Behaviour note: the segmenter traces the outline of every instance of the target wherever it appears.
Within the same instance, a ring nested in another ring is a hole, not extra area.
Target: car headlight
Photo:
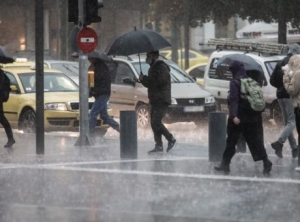
[[[214,103],[215,101],[215,100],[214,96],[207,96],[209,97],[205,97],[205,104],[210,103]]]
[[[67,109],[67,107],[65,103],[46,103],[44,107],[45,110],[51,110],[66,111]]]
[[[175,98],[171,98],[171,104],[173,105],[177,105],[177,102]]]

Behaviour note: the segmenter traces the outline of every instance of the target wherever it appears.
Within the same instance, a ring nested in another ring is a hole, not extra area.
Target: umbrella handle
[[[142,74],[143,76],[142,68],[141,67],[140,54],[138,53],[139,60],[140,70],[140,76]]]

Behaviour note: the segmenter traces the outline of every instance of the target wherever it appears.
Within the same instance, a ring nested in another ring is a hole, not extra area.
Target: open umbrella
[[[255,80],[260,84],[263,85],[265,79],[264,78],[264,72],[261,65],[254,59],[246,54],[242,54],[234,53],[233,54],[229,54],[222,57],[216,61],[217,69],[222,69],[223,71],[227,71],[229,66],[231,65],[233,61],[238,61],[244,64],[244,65],[247,75],[248,76]],[[223,68],[228,67],[225,69]]]
[[[159,49],[167,47],[172,45],[165,39],[165,38],[158,33],[154,31],[148,30],[136,30],[136,29],[118,37],[109,45],[105,51],[108,55],[122,55],[126,56],[134,54],[142,53],[159,50]]]
[[[254,59],[246,54],[241,54],[236,53],[232,54],[229,54],[222,57],[216,62],[218,66],[220,65],[225,66],[229,66],[231,65],[233,61],[238,61],[244,64],[246,71],[252,70],[253,71],[257,71],[263,74],[263,70],[261,65]]]
[[[14,61],[14,60],[8,53],[5,49],[4,47],[0,46],[0,63],[4,64],[9,63],[13,63]]]

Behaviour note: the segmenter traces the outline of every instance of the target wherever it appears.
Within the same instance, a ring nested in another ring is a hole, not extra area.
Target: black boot
[[[270,174],[270,173],[272,169],[272,165],[273,165],[271,161],[267,158],[263,160],[263,174],[267,175]]]
[[[214,167],[214,168],[216,171],[225,172],[223,173],[228,174],[230,172],[230,168],[229,163],[225,163],[223,160],[219,165]]]
[[[14,138],[10,139],[9,139],[6,145],[3,146],[6,148],[11,148],[12,146],[15,142]]]
[[[278,141],[271,143],[271,147],[275,150],[275,154],[278,156],[276,157],[283,158],[282,152],[283,144]]]

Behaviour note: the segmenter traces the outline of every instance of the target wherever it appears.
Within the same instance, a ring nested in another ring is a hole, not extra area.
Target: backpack
[[[11,82],[10,84],[10,80],[4,72],[3,73],[4,78],[1,94],[1,100],[2,102],[6,102],[8,101],[11,89],[10,86]]]
[[[250,105],[250,109],[255,112],[263,112],[265,109],[266,105],[264,100],[263,95],[262,89],[258,82],[249,77],[244,78],[240,79],[241,83],[240,94],[241,92],[241,98],[247,100]]]

